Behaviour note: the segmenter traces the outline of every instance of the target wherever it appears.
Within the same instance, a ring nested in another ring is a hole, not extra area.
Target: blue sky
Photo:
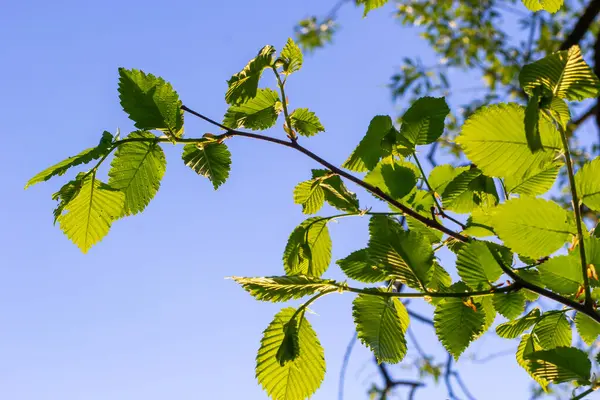
[[[254,378],[254,359],[261,334],[280,306],[255,301],[225,276],[282,274],[281,255],[289,234],[305,217],[291,199],[294,185],[310,176],[313,161],[275,145],[241,139],[228,142],[234,160],[229,181],[216,193],[206,179],[197,176],[180,161],[181,148],[167,146],[168,168],[159,193],[143,215],[116,222],[108,237],[84,256],[52,223],[53,202],[50,197],[67,177],[23,191],[27,178],[60,159],[96,144],[103,130],[128,132],[134,128],[118,105],[117,67],[138,68],[171,81],[187,106],[219,120],[224,115],[226,80],[268,43],[281,48],[300,17],[327,11],[331,2],[319,0],[285,2],[270,0],[205,2],[111,1],[97,2],[63,1],[16,1],[4,3],[0,23],[3,85],[0,160],[5,195],[0,199],[0,216],[6,228],[1,231],[0,298],[0,398],[15,400],[266,399]],[[375,12],[363,21],[360,10],[345,8],[340,15],[344,25],[333,46],[306,58],[303,70],[290,79],[287,91],[292,107],[311,107],[328,131],[305,141],[306,146],[339,165],[359,141],[374,114],[397,114],[385,84],[403,57],[422,53],[425,45],[412,30],[402,29],[389,18],[392,7]],[[516,341],[500,341],[491,335],[473,344],[459,364],[463,377],[477,398],[525,398],[529,379],[510,355],[484,365],[469,362],[469,353],[487,354],[516,348]],[[331,295],[314,305],[310,319],[325,348],[329,374],[314,399],[337,399],[338,376],[344,351],[353,333],[349,295]],[[357,344],[350,362],[346,385],[346,399],[365,399],[368,386],[378,376],[367,351]],[[331,226],[334,259],[343,257],[367,243],[366,220],[345,219]],[[426,352],[442,355],[430,328],[412,322]],[[187,115],[186,135],[199,136],[215,129]],[[418,398],[444,399],[445,387],[430,385]],[[393,369],[396,378],[411,378],[415,374],[401,365]],[[364,205],[381,206],[370,195],[360,192]],[[495,392],[496,375],[511,383]],[[429,314],[432,308],[414,300],[415,308]],[[342,277],[334,265],[327,276]],[[267,133],[282,138],[282,131],[274,129]]]

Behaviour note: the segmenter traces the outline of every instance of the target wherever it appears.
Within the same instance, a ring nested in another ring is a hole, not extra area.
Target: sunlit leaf
[[[593,345],[600,335],[600,323],[594,320],[590,317],[578,311],[575,318],[575,324],[578,332],[580,336],[588,346]]]
[[[473,340],[481,334],[484,328],[485,316],[484,312],[478,308],[477,311],[464,304],[463,299],[457,298],[447,298],[440,302],[437,306],[434,313],[434,324],[436,333],[440,341],[447,350],[456,360],[460,356]]]
[[[240,105],[253,98],[257,95],[257,91],[260,78],[264,69],[271,66],[274,62],[273,57],[275,50],[272,46],[268,45],[262,48],[258,53],[256,57],[247,64],[242,71],[232,76],[228,82],[228,89],[225,98],[227,103],[231,105]]]
[[[600,211],[600,156],[588,162],[575,174],[576,188],[581,200],[585,205],[594,210]]]
[[[389,272],[371,260],[368,253],[368,249],[362,249],[352,253],[344,259],[341,259],[336,262],[340,267],[346,276],[359,282],[372,283],[381,282],[387,279],[389,275]]]
[[[290,116],[292,127],[294,129],[301,135],[307,137],[313,136],[319,132],[325,131],[325,129],[321,123],[318,117],[311,111],[306,108],[298,108],[291,113]]]
[[[288,38],[286,44],[282,50],[278,61],[282,66],[282,72],[284,75],[288,75],[301,69],[303,62],[303,55],[301,50],[292,38]]]
[[[508,339],[512,339],[517,337],[530,328],[540,319],[541,313],[539,308],[535,308],[522,318],[517,319],[501,324],[496,327],[496,333],[501,337]]]
[[[225,115],[222,124],[234,130],[242,127],[254,130],[265,130],[275,125],[279,114],[282,110],[282,105],[278,94],[274,91],[270,89],[258,89],[255,97],[250,99],[243,104],[230,106]]]
[[[589,383],[591,371],[591,362],[586,353],[579,349],[571,347],[559,347],[551,350],[536,351],[526,356],[527,359],[531,361],[530,366],[532,374],[554,383],[566,382],[575,380],[585,384]]]
[[[342,166],[347,169],[358,172],[366,172],[372,170],[377,164],[383,153],[381,143],[383,139],[393,128],[392,119],[388,116],[379,115],[373,118],[370,123],[367,132],[359,144],[348,159],[347,159]]]
[[[302,297],[337,289],[336,282],[332,280],[325,280],[308,276],[296,275],[294,276],[285,276],[263,277],[252,278],[246,277],[234,277],[230,278],[238,283],[249,293],[258,300],[264,301],[279,302],[302,298]]]
[[[572,329],[564,313],[560,312],[549,312],[542,315],[542,316],[533,329],[532,333],[536,335],[542,348],[545,349],[551,349],[563,346],[570,346],[572,341]]]
[[[304,221],[293,231],[288,240],[284,253],[283,260],[286,274],[291,275],[306,275],[316,277],[321,276],[327,269],[331,260],[331,240],[327,226],[327,220],[317,217],[313,217]]]
[[[437,140],[442,134],[444,130],[444,121],[450,110],[444,98],[427,97],[423,97],[416,100],[401,118],[402,124],[400,134],[413,148],[417,145],[423,145],[431,143]]]
[[[215,190],[227,180],[231,166],[231,154],[225,144],[213,141],[205,141],[200,143],[189,144],[184,147],[182,158],[185,164],[191,168],[197,173],[208,178],[212,183]]]

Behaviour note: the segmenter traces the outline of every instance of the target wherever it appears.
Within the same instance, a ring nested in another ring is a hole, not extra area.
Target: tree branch
[[[588,31],[591,25],[596,17],[600,12],[600,0],[591,0],[588,6],[584,12],[575,25],[571,32],[560,46],[560,50],[566,50],[570,48],[570,47],[579,43],[583,37]]]

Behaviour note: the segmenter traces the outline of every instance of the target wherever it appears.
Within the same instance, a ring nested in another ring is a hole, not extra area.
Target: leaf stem
[[[581,206],[576,187],[573,167],[573,163],[571,158],[570,153],[567,135],[565,130],[560,123],[555,124],[558,128],[562,140],[570,187],[572,198],[573,207],[575,215],[577,231],[577,239],[579,247],[583,278],[583,284],[585,292],[585,306],[592,310],[592,302],[591,293],[587,270],[587,264],[583,238],[583,234],[581,210]]]
[[[276,77],[281,94],[282,98],[282,102],[283,110],[285,121],[287,127],[286,132],[288,136],[294,143],[297,141],[297,137],[292,127],[291,120],[288,112],[287,103],[287,99],[284,88],[285,84],[281,79],[280,75],[275,66],[273,66],[272,69]]]
[[[594,386],[585,391],[575,397],[572,398],[572,400],[577,400],[582,399],[596,390],[597,388],[598,387]]]
[[[334,288],[336,289],[331,289],[325,290],[316,294],[316,295],[312,297],[300,306],[291,317],[290,321],[293,320],[311,304],[319,298],[331,293],[336,292],[340,290],[339,288]]]
[[[417,156],[415,151],[412,155],[420,171],[424,181],[434,201],[440,215],[441,216],[451,221],[460,226],[463,230],[466,229],[466,225],[445,213],[438,199],[435,194],[435,192],[432,187],[429,183],[427,177],[421,164]]]

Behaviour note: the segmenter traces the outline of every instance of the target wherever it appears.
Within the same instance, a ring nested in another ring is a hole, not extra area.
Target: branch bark
[[[560,46],[560,50],[564,50],[568,49],[572,46],[578,44],[587,32],[597,16],[600,12],[600,0],[591,0],[588,6],[580,18],[575,25],[571,32]]]

